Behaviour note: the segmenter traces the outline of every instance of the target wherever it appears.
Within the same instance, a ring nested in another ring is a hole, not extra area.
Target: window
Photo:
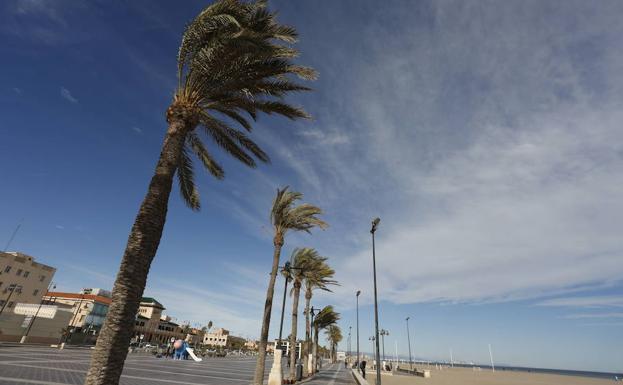
[[[17,277],[18,276],[22,276],[21,275],[23,271],[22,269],[18,269],[16,272]]]
[[[13,307],[14,303],[14,301],[10,301],[7,305],[8,309],[9,308]]]
[[[3,307],[6,302],[5,300],[4,300],[0,300],[0,308],[2,305]]]
[[[24,278],[27,278],[28,277],[30,273],[29,271],[25,271],[23,275]]]
[[[0,289],[2,286],[3,282],[0,282]]]
[[[39,290],[40,289],[36,289],[35,291],[34,289],[33,296],[36,296],[38,294]]]
[[[44,281],[46,277],[43,275],[41,275],[39,280],[41,281],[39,282],[43,282]]]
[[[10,266],[6,266],[5,270],[4,271],[5,273],[9,273],[10,272],[12,267]]]

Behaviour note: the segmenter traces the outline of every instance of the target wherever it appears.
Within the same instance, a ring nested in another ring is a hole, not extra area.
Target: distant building
[[[244,345],[246,349],[251,350],[257,350],[258,348],[258,342],[254,340],[247,340]]]
[[[110,292],[104,291],[100,289],[84,289],[79,293],[57,292],[48,292],[43,298],[46,304],[61,304],[70,306],[72,311],[72,316],[68,323],[71,338],[69,342],[76,344],[94,344],[101,328],[105,320],[109,307],[111,303]]]
[[[133,342],[162,344],[169,343],[171,339],[184,339],[186,336],[181,326],[171,320],[173,319],[167,316],[162,313],[165,309],[163,305],[155,299],[150,297],[142,297],[140,304],[139,309],[135,323]]]
[[[2,313],[7,310],[12,311],[14,307],[18,302],[23,303],[34,303],[39,304],[49,285],[56,270],[56,268],[36,262],[32,256],[17,252],[0,252],[0,310]]]
[[[203,342],[204,345],[208,345],[216,347],[227,347],[229,335],[229,331],[222,328],[218,328],[211,332],[209,332],[204,335]]]

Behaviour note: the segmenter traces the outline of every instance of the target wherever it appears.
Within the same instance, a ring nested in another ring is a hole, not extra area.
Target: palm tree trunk
[[[136,316],[145,286],[150,266],[159,245],[166,218],[168,202],[174,176],[188,127],[180,116],[172,113],[168,119],[169,125],[154,174],[131,231],[112,292],[112,302],[108,311],[106,320],[100,332],[85,381],[85,385],[113,385],[118,384],[127,354]]]
[[[265,368],[266,352],[272,308],[272,302],[274,294],[274,289],[280,257],[280,252],[283,245],[283,236],[277,233],[274,238],[274,248],[273,263],[267,293],[260,339],[258,350],[258,358],[256,364],[254,379],[254,385],[262,385],[263,383]]]
[[[307,355],[311,354],[311,343],[310,338],[311,334],[310,311],[310,303],[312,295],[311,289],[308,287],[306,290],[305,298],[306,302],[305,312],[306,318],[306,327]]]
[[[292,311],[292,321],[290,341],[290,378],[295,380],[296,358],[297,358],[296,353],[297,328],[298,322],[298,308],[300,292],[301,284],[300,282],[295,281],[294,286],[293,300]]]
[[[310,374],[314,374],[316,372],[317,366],[318,345],[318,328],[314,326],[314,337],[313,350],[312,355],[313,353],[312,364],[312,373]]]

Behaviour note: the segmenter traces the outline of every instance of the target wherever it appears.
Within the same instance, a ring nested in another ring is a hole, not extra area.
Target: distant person
[[[344,367],[347,368],[348,368],[348,362],[346,359],[344,362]]]
[[[366,361],[364,360],[362,360],[359,365],[360,370],[363,378],[365,379],[366,373],[365,375]]]

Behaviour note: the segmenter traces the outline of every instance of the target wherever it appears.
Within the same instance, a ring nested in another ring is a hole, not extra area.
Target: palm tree
[[[211,150],[206,147],[201,136],[208,138],[225,152],[249,167],[256,167],[256,161],[269,162],[269,156],[244,133],[252,129],[249,117],[255,121],[259,113],[276,114],[295,119],[309,117],[302,109],[287,104],[283,99],[289,92],[309,90],[290,79],[292,74],[304,79],[313,79],[316,73],[310,68],[293,64],[292,60],[299,53],[288,45],[296,41],[297,35],[294,28],[278,24],[273,13],[268,10],[265,1],[218,0],[203,10],[187,27],[183,35],[177,59],[178,85],[165,115],[168,126],[155,171],[132,228],[116,279],[106,322],[101,331],[85,382],[89,385],[118,383],[127,353],[134,321],[145,286],[150,266],[158,248],[166,218],[168,203],[174,177],[177,172],[181,194],[186,204],[193,210],[200,210],[200,199],[195,185],[191,154],[195,155],[210,174],[219,179],[224,178],[224,172]]]
[[[274,230],[273,242],[274,246],[273,263],[266,298],[261,333],[258,350],[258,356],[254,378],[254,384],[259,385],[263,383],[265,365],[266,351],[274,291],[274,287],[277,274],[280,257],[281,249],[284,243],[285,236],[289,230],[298,231],[303,231],[310,233],[312,228],[317,227],[323,229],[329,226],[317,216],[322,213],[321,209],[315,206],[308,204],[303,204],[295,205],[297,201],[303,198],[303,194],[294,191],[290,191],[287,186],[282,189],[278,189],[272,207],[270,217]]]
[[[327,285],[338,285],[337,281],[330,279],[334,276],[335,272],[331,267],[324,262],[308,273],[305,278],[305,284],[306,290],[305,295],[306,305],[305,303],[306,326],[306,353],[308,357],[311,352],[312,346],[310,339],[311,332],[310,315],[310,305],[313,294],[313,290],[318,289],[331,292]],[[307,366],[304,364],[304,371],[307,371]]]
[[[329,305],[324,307],[317,315],[313,322],[314,334],[313,358],[312,365],[313,370],[315,371],[318,351],[318,338],[319,330],[327,328],[330,326],[335,324],[340,318],[340,314],[333,311],[333,307]]]
[[[290,277],[293,281],[293,287],[291,293],[293,297],[292,314],[292,321],[290,338],[290,378],[295,379],[296,359],[296,348],[298,317],[298,309],[300,294],[302,283],[306,276],[323,263],[326,258],[320,257],[315,249],[309,248],[298,248],[293,251],[291,259],[292,261],[292,266],[290,270]]]
[[[330,325],[325,332],[327,338],[330,342],[330,351],[332,364],[336,362],[336,352],[338,343],[343,339],[340,327],[336,325]]]

